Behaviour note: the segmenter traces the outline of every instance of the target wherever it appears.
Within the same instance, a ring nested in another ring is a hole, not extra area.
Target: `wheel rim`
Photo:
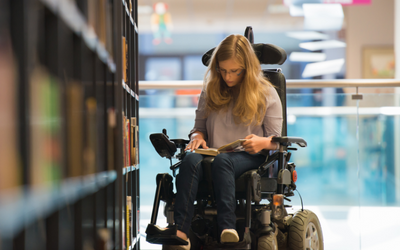
[[[313,222],[309,222],[309,224],[307,225],[305,241],[304,240],[305,245],[305,249],[310,250],[318,250],[319,248],[319,237],[317,228]]]

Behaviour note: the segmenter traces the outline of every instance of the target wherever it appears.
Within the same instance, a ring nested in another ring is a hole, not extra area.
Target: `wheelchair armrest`
[[[161,157],[165,157],[171,159],[172,155],[173,157],[174,155],[177,150],[175,143],[174,143],[168,139],[168,138],[165,134],[161,133],[150,134],[150,140],[157,152]]]
[[[293,142],[301,147],[305,147],[307,146],[307,142],[302,138],[298,137],[273,137],[271,141],[273,142],[277,142],[281,145],[286,146],[291,146]]]
[[[171,159],[175,154],[178,148],[182,149],[181,150],[181,154],[186,145],[189,141],[190,140],[180,139],[169,139],[167,135],[163,133],[155,133],[150,135],[150,140],[157,152],[161,157],[165,157],[169,159]]]
[[[185,139],[171,139],[171,141],[175,143],[176,147],[181,148],[185,148],[186,146],[190,141]]]

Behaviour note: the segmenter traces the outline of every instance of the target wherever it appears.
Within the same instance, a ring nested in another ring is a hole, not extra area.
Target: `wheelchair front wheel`
[[[264,235],[258,238],[258,243],[257,250],[278,250],[278,244],[277,240],[276,235],[277,234],[273,233],[269,235]]]
[[[194,250],[198,250],[202,249],[202,244],[200,240],[195,234],[192,230],[191,227],[189,231],[188,238],[189,238],[191,243],[191,248],[189,249]]]
[[[311,249],[322,250],[324,249],[323,240],[323,236],[321,226],[318,218],[312,211],[308,210],[298,211],[293,217],[293,219],[290,225],[288,239],[288,243],[289,249],[296,250],[304,250]]]

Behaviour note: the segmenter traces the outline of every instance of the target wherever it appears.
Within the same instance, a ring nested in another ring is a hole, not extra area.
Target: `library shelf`
[[[20,187],[0,194],[0,231],[5,238],[11,238],[27,225],[31,224],[36,218],[41,217],[45,218],[61,207],[71,204],[84,197],[92,194],[112,183],[117,179],[116,170],[112,170],[95,174],[66,179],[58,183],[40,185],[34,188],[24,187]]]
[[[122,81],[122,85],[123,87],[126,91],[131,97],[135,98],[136,101],[139,101],[139,95],[134,92],[124,81]]]
[[[124,1],[122,1],[125,8],[125,11],[126,13],[129,17],[129,19],[136,32],[138,33],[138,28],[135,21],[134,20],[131,13],[130,13],[128,4]]]
[[[124,167],[123,170],[123,175],[126,175],[128,173],[139,170],[139,165],[131,165],[133,166]]]
[[[9,145],[10,154],[0,159],[0,250],[49,249],[108,249],[122,250],[131,249],[140,249],[139,218],[140,199],[139,194],[139,135],[138,50],[137,1],[97,0],[1,0],[0,8],[0,25],[0,33],[6,42],[0,46],[0,63],[7,66],[2,70],[12,77],[1,83],[3,91],[13,97],[0,103],[11,110],[7,117],[10,125],[0,135],[2,145]]]

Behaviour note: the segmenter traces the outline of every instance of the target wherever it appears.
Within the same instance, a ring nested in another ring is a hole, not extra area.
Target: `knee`
[[[193,153],[188,153],[184,158],[179,169],[179,171],[180,173],[188,171],[191,172],[196,171],[196,167],[197,168],[201,166],[201,162],[203,159],[202,155],[197,154]]]
[[[216,156],[212,164],[212,172],[224,170],[223,171],[229,170],[233,170],[233,165],[231,159],[228,154],[223,153]]]

